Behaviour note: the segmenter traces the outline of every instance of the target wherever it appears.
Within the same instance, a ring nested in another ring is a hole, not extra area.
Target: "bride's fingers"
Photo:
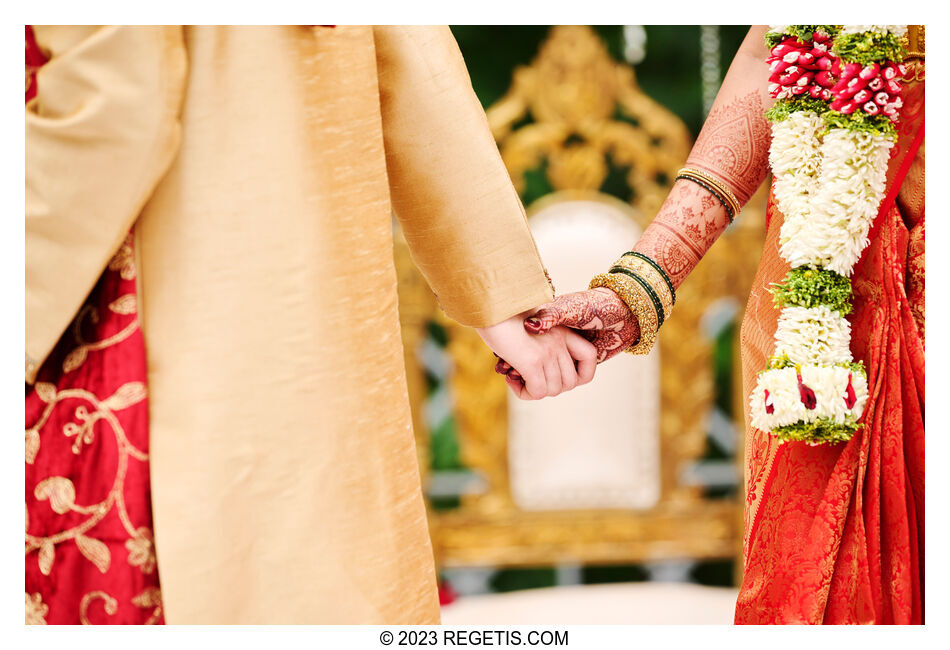
[[[543,334],[560,324],[563,313],[555,302],[543,307],[531,317],[525,319],[524,324],[525,329],[533,334]]]
[[[502,359],[499,359],[495,367],[495,372],[502,375],[506,375],[513,369],[512,366]]]

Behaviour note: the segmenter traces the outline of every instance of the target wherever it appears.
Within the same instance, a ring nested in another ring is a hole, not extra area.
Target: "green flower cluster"
[[[770,49],[782,41],[787,36],[794,36],[801,42],[808,42],[812,40],[815,31],[821,31],[827,34],[833,38],[837,33],[840,27],[833,25],[788,25],[783,33],[773,32],[767,32],[765,38],[767,45]]]
[[[893,122],[886,116],[881,114],[871,115],[859,110],[849,114],[845,114],[829,109],[822,115],[826,128],[822,135],[826,134],[834,128],[844,128],[853,131],[861,131],[884,135],[890,138],[896,138],[897,133]]]
[[[766,113],[766,119],[772,122],[779,122],[786,119],[793,113],[803,111],[811,111],[816,113],[822,115],[828,111],[828,102],[820,99],[814,99],[804,95],[802,96],[779,100]]]
[[[801,422],[773,429],[771,433],[781,440],[786,441],[792,441],[825,442],[835,444],[841,442],[847,442],[862,425],[856,422],[852,417],[848,416],[843,423],[826,418],[820,418],[810,422]]]
[[[770,289],[775,305],[780,309],[787,306],[796,306],[810,308],[825,304],[829,309],[839,311],[843,317],[852,312],[852,289],[850,279],[831,270],[804,266],[792,269],[788,272],[782,283],[773,283]]]
[[[767,368],[758,373],[761,374],[770,370],[782,369],[797,366],[785,353],[779,355],[770,357]],[[847,368],[853,372],[852,373],[861,375],[866,377],[866,371],[862,360],[855,362],[842,362],[833,365]]]
[[[784,353],[780,355],[771,357],[770,356],[767,368],[758,373],[761,374],[769,370],[782,369],[795,366],[796,364]]]
[[[843,61],[855,62],[865,65],[875,62],[888,61],[901,62],[903,58],[903,49],[900,38],[892,33],[865,32],[856,34],[851,33],[840,34],[835,40],[831,51]]]

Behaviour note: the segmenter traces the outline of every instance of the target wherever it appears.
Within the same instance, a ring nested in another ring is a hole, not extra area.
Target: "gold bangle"
[[[725,184],[722,180],[703,170],[691,167],[684,167],[677,172],[677,176],[686,176],[701,180],[713,186],[731,206],[734,216],[738,216],[741,205],[733,193]]]
[[[642,286],[632,278],[616,273],[609,273],[596,275],[589,284],[589,289],[604,287],[612,290],[621,298],[638,320],[640,331],[640,338],[636,343],[626,348],[625,352],[642,355],[649,353],[655,343],[658,329],[658,320],[656,311],[653,303]]]
[[[624,269],[635,274],[649,284],[659,299],[662,305],[664,322],[670,316],[673,306],[673,296],[667,283],[659,272],[648,262],[640,258],[629,255],[625,255],[616,261],[610,272],[615,268]]]

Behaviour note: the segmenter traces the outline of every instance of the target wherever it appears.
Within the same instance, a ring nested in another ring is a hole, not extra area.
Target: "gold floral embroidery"
[[[133,280],[136,276],[136,272],[132,244],[133,246],[133,235],[129,233],[123,243],[109,263],[108,269],[112,271],[118,271],[123,279],[128,280]]]
[[[68,373],[80,367],[85,361],[90,351],[100,350],[116,344],[126,339],[139,328],[137,316],[121,330],[117,333],[100,341],[92,342],[85,341],[82,335],[82,324],[87,317],[95,324],[100,320],[99,311],[96,307],[86,304],[73,323],[73,331],[77,346],[65,358],[63,362],[63,372]],[[111,304],[110,308],[118,304],[118,308],[128,308],[128,303],[123,303],[121,298]]]
[[[135,294],[124,294],[108,305],[109,309],[115,313],[122,315],[133,314],[137,312],[137,298]]]
[[[128,338],[139,326],[137,314],[137,298],[135,293],[121,295],[107,306],[115,314],[135,316],[126,326],[116,334],[96,342],[86,341],[82,334],[82,326],[87,320],[95,325],[100,319],[99,309],[91,304],[85,304],[72,324],[73,335],[77,345],[66,357],[63,362],[63,372],[67,373],[77,369],[85,362],[89,352],[106,348],[116,344]],[[109,270],[118,273],[123,280],[132,280],[136,278],[133,248],[133,236],[130,232],[107,266]]]
[[[72,511],[89,517],[75,527],[47,536],[35,536],[25,533],[25,552],[38,551],[37,562],[43,575],[50,575],[55,558],[55,545],[73,540],[84,557],[105,574],[111,564],[111,554],[106,544],[86,534],[115,508],[121,522],[134,544],[130,549],[130,564],[133,546],[137,563],[146,574],[154,570],[154,554],[151,531],[143,527],[136,529],[130,520],[125,506],[124,483],[130,459],[146,462],[148,455],[131,444],[114,412],[127,408],[145,399],[147,394],[142,382],[128,382],[106,399],[100,400],[92,393],[79,389],[58,390],[51,384],[37,385],[37,394],[46,404],[43,414],[35,425],[26,430],[27,448],[27,462],[32,462],[39,451],[38,433],[49,419],[54,409],[64,400],[80,399],[88,403],[77,407],[74,412],[77,422],[67,422],[63,428],[63,435],[75,438],[73,453],[80,454],[84,445],[93,442],[94,425],[100,421],[105,422],[115,437],[118,450],[118,462],[112,487],[103,501],[88,505],[77,504],[75,487],[70,479],[60,476],[53,476],[42,479],[34,488],[34,495],[39,501],[48,500],[52,510],[60,516]],[[29,515],[27,511],[26,520],[28,528]]]
[[[158,623],[162,615],[162,602],[160,589],[156,587],[150,587],[133,598],[132,603],[136,606],[143,609],[153,608],[153,612],[144,624],[148,625]]]
[[[45,618],[50,608],[42,602],[42,597],[40,593],[29,594],[25,592],[25,625],[46,625],[47,623]]]
[[[128,559],[128,563],[132,566],[139,566],[143,573],[149,574],[153,572],[156,564],[156,556],[154,546],[152,532],[147,528],[141,527],[136,530],[137,535],[126,541],[125,546],[129,552]]]
[[[80,620],[83,625],[90,625],[94,624],[89,618],[88,611],[91,605],[95,600],[100,599],[104,601],[104,609],[107,614],[111,616],[117,612],[118,604],[117,600],[103,591],[94,591],[84,595],[80,603]]]

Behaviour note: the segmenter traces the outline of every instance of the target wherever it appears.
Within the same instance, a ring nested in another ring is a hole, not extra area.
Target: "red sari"
[[[898,142],[888,171],[888,191],[871,233],[871,242],[853,272],[854,311],[850,316],[853,357],[863,361],[868,372],[869,400],[862,418],[864,425],[847,444],[811,446],[800,442],[779,443],[766,433],[750,428],[746,447],[747,479],[745,566],[734,621],[741,624],[791,623],[824,624],[858,623],[919,624],[923,622],[924,547],[924,422],[923,255],[924,247],[923,170],[924,85],[922,60],[910,62]],[[770,196],[766,244],[742,326],[745,395],[749,393],[772,350],[777,313],[765,288],[783,277],[789,266],[778,255],[778,234],[783,218]]]
[[[41,368],[34,386],[27,386],[25,445],[26,476],[25,593],[26,624],[164,623],[153,539],[149,492],[148,423],[145,347],[137,316],[136,279],[131,233],[99,280],[76,319]],[[35,72],[46,60],[26,26],[26,101],[36,96]]]

